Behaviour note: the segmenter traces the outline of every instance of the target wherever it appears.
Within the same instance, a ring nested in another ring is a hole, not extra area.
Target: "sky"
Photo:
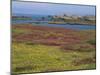
[[[44,3],[30,2],[26,2],[12,1],[12,13],[15,14],[25,14],[40,15],[58,15],[62,14],[77,15],[95,15],[95,6],[90,6],[82,5],[78,5],[64,4],[60,4],[48,3]]]

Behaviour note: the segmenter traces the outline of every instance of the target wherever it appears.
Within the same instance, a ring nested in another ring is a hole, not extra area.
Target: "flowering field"
[[[95,53],[96,51],[95,47],[96,45],[95,30],[75,30],[62,28],[58,28],[38,26],[33,26],[30,24],[19,25],[21,24],[17,25],[12,25],[12,72],[16,74],[17,73],[28,73],[43,72],[60,71],[69,70],[73,70],[90,69],[95,69],[96,67],[95,63],[96,61],[96,57]]]

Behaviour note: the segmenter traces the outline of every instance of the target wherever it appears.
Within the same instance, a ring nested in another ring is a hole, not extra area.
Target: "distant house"
[[[72,19],[72,17],[70,16],[67,16],[62,18],[66,19]]]
[[[96,20],[95,16],[85,16],[84,18],[88,20]]]

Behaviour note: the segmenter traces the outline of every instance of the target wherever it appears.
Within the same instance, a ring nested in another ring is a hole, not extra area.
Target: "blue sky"
[[[42,15],[54,15],[65,14],[63,13],[67,14],[80,15],[95,15],[95,6],[90,6],[76,5],[62,4],[58,4],[44,3],[29,2],[24,2],[12,1],[12,13],[15,14],[13,13],[24,14],[31,14],[35,15],[33,14]]]

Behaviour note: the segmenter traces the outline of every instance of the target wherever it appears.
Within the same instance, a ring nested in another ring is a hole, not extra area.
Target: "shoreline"
[[[64,23],[66,24],[61,24],[64,25],[68,24],[71,25],[80,25],[91,26],[96,26],[96,24],[85,24],[73,23]],[[62,25],[58,23],[59,24],[55,23],[47,23],[49,24],[53,24]]]
[[[48,22],[48,24],[56,24],[61,25],[59,24],[67,25],[65,24],[74,25],[84,25],[95,26],[96,24],[97,23],[90,24],[92,23],[74,23],[68,22],[70,23],[64,22],[61,23],[57,22],[50,22],[52,23]]]
[[[95,30],[95,28],[90,28],[90,29],[89,28],[85,28],[84,26],[88,27],[87,26],[91,26],[91,25],[82,25],[83,26],[83,28],[82,27],[80,28],[80,27],[77,27],[78,25],[75,28],[73,27],[74,25],[73,26],[72,25],[68,25],[68,27],[66,27],[67,25],[62,25],[62,26],[58,24],[55,25],[49,25],[49,26],[48,25],[47,26],[42,24],[12,24],[12,26],[20,26],[21,27],[22,26],[22,27],[25,27],[25,26],[38,27],[38,28],[45,28],[46,29],[46,28],[49,29],[52,28],[52,29],[57,29],[57,30],[73,30],[73,31],[80,31],[81,30],[83,31],[83,30]],[[94,25],[92,25],[92,27],[94,27]],[[58,25],[58,27],[56,25]],[[80,24],[79,26],[81,26]],[[60,26],[61,26],[61,27]],[[71,26],[71,27],[70,27]]]
[[[73,23],[61,22],[49,22],[48,20],[47,24],[51,24],[64,25],[68,25],[66,24],[73,25],[79,25],[92,26],[96,26],[96,23],[91,24],[85,23]],[[27,22],[26,24],[30,24],[34,23],[38,24],[45,23],[45,21],[41,21],[37,22]],[[26,23],[14,23],[17,24],[24,24]],[[14,24],[13,22],[12,24]]]
[[[15,27],[29,29],[27,28],[33,29],[31,28],[35,29],[33,28],[40,29],[44,29],[48,31],[49,29],[51,30],[64,31],[68,31],[66,30],[71,31],[78,31],[80,30],[71,29],[67,28],[69,29],[61,27],[55,27],[43,26],[38,26],[30,24],[12,24],[12,27]]]

